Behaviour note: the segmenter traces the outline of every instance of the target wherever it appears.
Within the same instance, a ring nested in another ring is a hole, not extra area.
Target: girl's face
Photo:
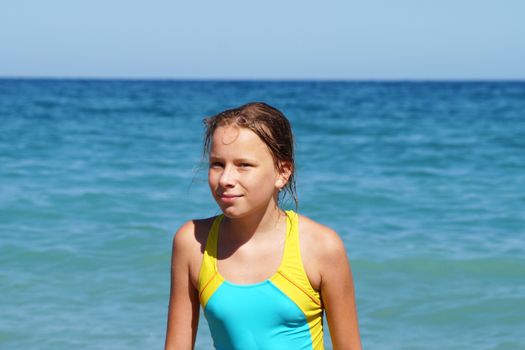
[[[264,211],[271,206],[277,205],[277,192],[286,184],[285,179],[275,167],[273,158],[266,144],[251,130],[232,125],[217,128],[213,135],[210,152],[209,162],[208,181],[212,195],[225,215],[231,218],[239,218],[259,210]]]

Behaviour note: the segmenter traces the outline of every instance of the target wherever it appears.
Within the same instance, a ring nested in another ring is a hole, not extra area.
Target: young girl
[[[285,116],[278,110],[264,103],[250,103],[206,119],[205,152],[209,160],[208,181],[211,192],[223,214],[211,218],[186,222],[176,233],[173,241],[171,285],[165,349],[181,350],[194,348],[200,306],[204,309],[216,349],[224,350],[237,349],[242,350],[261,349],[276,350],[323,349],[323,312],[325,310],[334,349],[361,349],[351,272],[343,242],[333,230],[293,211],[284,211],[279,206],[279,194],[287,192],[297,204],[294,175],[295,168],[291,127]]]

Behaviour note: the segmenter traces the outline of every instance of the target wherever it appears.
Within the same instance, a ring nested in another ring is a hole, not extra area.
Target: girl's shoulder
[[[197,244],[201,245],[205,244],[210,230],[213,223],[217,216],[201,219],[196,219],[190,220],[181,225],[175,233],[173,239],[174,244],[178,244],[182,245],[186,247]]]
[[[328,260],[335,255],[344,254],[346,257],[346,251],[344,243],[336,231],[329,227],[307,217],[303,215],[299,215],[299,231],[301,243],[301,247],[308,252],[308,255],[324,261]]]
[[[345,247],[343,242],[336,231],[303,215],[299,215],[299,234],[300,248],[303,266],[308,277],[311,285],[317,291],[321,291],[322,282],[330,271],[336,266],[347,259]]]
[[[206,245],[207,238],[211,227],[216,217],[209,217],[211,218],[189,220],[182,225],[175,233],[173,239],[173,264],[182,264],[188,266],[192,283],[196,289],[201,264]]]

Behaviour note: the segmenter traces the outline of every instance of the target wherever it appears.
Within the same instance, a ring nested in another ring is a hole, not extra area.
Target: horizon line
[[[109,76],[6,76],[0,75],[0,80],[49,80],[84,81],[153,81],[194,82],[413,82],[417,83],[424,82],[525,82],[525,78],[431,78],[274,78],[265,78],[255,77],[251,78],[233,77],[229,78],[225,77],[217,77],[213,78],[201,77],[140,77],[118,76],[113,77]]]

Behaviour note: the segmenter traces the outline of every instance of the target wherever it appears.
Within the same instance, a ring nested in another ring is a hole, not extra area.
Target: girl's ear
[[[285,161],[280,161],[279,164],[279,175],[275,185],[280,190],[284,188],[288,182],[289,179],[293,171],[291,162]]]

